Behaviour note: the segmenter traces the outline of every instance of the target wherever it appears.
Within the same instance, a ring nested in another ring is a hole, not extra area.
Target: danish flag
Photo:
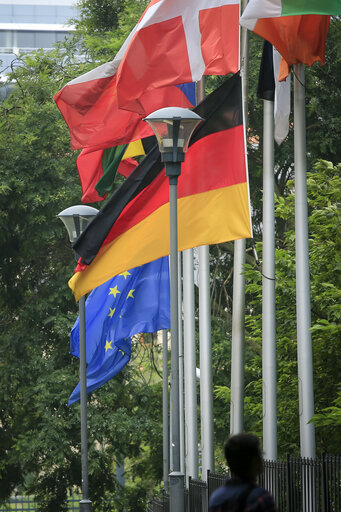
[[[224,75],[237,72],[239,68],[239,19],[240,9],[239,0],[152,0],[122,48],[122,58],[117,73],[117,92],[119,106],[134,111],[139,111],[138,99],[144,92],[162,87],[200,80],[203,75]]]

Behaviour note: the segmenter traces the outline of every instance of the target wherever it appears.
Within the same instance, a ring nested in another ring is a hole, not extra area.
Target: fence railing
[[[315,459],[287,457],[286,461],[265,461],[263,471],[259,479],[259,484],[270,491],[274,496],[280,512],[341,512],[341,456],[324,454],[321,458]],[[213,491],[222,485],[228,476],[228,474],[208,472],[207,482],[190,478],[188,487],[185,491],[185,512],[208,512],[208,499]],[[7,504],[0,506],[0,512],[35,512],[39,509],[33,497],[21,496],[16,496],[11,498]],[[152,498],[147,507],[147,512],[169,512],[170,507],[168,494],[163,492],[161,496]],[[79,496],[67,500],[68,511],[79,511]],[[106,502],[109,506],[113,503]]]
[[[38,505],[34,497],[30,496],[21,496],[17,496],[11,497],[7,503],[3,505],[0,505],[0,512],[9,512],[7,511],[16,512],[36,512],[38,509]],[[81,498],[74,497],[67,500],[68,511],[72,512],[79,511],[79,502]]]
[[[341,512],[341,455],[324,455],[320,459],[315,459],[287,457],[286,461],[265,461],[263,471],[259,479],[259,484],[270,491],[276,500],[279,512]],[[224,483],[229,474],[208,472],[207,482],[190,478],[185,500],[185,512],[208,512],[208,499],[213,491]],[[160,499],[157,503],[154,497],[148,505],[148,512],[169,512],[169,500],[164,501],[164,505],[160,505]]]
[[[38,512],[38,504],[33,496],[23,496],[19,495],[11,497],[7,503],[0,506],[0,512]],[[66,500],[68,512],[79,512],[79,504],[81,497],[75,496]],[[113,506],[113,500],[109,498],[110,499],[105,500],[105,505]],[[159,508],[160,512],[169,509]]]

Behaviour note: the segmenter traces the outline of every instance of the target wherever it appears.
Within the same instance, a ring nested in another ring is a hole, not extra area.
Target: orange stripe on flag
[[[248,201],[248,188],[246,182],[226,187],[185,197],[178,200],[178,210],[179,226],[178,241],[179,251],[200,245],[220,243],[225,241],[251,237],[251,231]],[[112,276],[150,261],[169,254],[169,203],[163,205],[147,217],[111,242],[102,247],[93,262],[82,272],[78,272],[70,279],[69,284],[74,293],[77,300],[83,295],[106,281]]]

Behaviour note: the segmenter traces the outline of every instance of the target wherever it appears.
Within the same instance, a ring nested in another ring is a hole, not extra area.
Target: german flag
[[[251,229],[242,108],[241,79],[238,73],[225,82],[194,109],[205,121],[201,123],[193,134],[178,183],[178,245],[179,251],[198,246],[251,237]],[[74,249],[81,258],[74,275],[69,282],[77,300],[86,293],[119,273],[169,254],[170,250],[169,231],[169,186],[157,146],[155,146],[141,163],[113,195],[74,244]]]

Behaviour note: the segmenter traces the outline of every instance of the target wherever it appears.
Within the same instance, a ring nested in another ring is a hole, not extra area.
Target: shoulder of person
[[[241,494],[245,491],[251,486],[251,492],[257,488],[255,484],[254,487],[255,489],[252,489],[253,485],[248,483],[244,483],[236,482],[230,479],[228,479],[223,485],[215,490],[210,497],[209,502],[209,507],[215,507],[219,506],[223,504],[227,501],[231,499],[235,499]]]
[[[255,485],[253,489],[251,491],[248,497],[248,501],[250,498],[254,498],[256,497],[265,495],[270,494],[267,490],[257,485]]]
[[[212,508],[219,505],[225,501],[227,497],[231,495],[231,490],[230,486],[226,485],[229,481],[228,479],[224,484],[213,491],[209,499],[209,504]]]
[[[250,510],[254,510],[254,506],[258,503],[258,508],[255,510],[266,510],[270,512],[274,512],[278,510],[277,509],[274,499],[270,492],[265,489],[261,487],[257,486],[250,493],[246,501],[247,509],[248,511],[250,506]]]

